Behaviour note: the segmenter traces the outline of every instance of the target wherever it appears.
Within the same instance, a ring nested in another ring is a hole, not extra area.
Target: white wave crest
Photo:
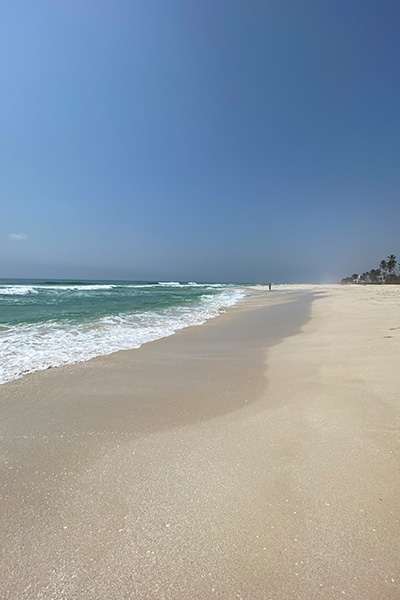
[[[181,283],[179,282],[169,281],[171,282],[158,282],[158,285],[163,286],[180,287],[181,285]]]
[[[114,284],[104,284],[82,285],[48,285],[42,284],[44,285],[38,285],[35,289],[53,290],[72,291],[91,291],[108,290],[112,289],[117,286]]]
[[[18,295],[37,294],[37,290],[35,288],[28,286],[18,285],[14,285],[16,286],[10,286],[0,287],[0,295],[8,295],[6,296],[14,295]]]

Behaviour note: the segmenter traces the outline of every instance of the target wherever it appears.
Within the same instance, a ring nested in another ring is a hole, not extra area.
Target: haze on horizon
[[[0,146],[1,176],[0,277],[283,282],[330,281],[377,266],[389,253],[400,255],[399,153],[400,41],[398,34],[400,4],[393,0],[303,0],[198,1],[192,0],[38,0],[3,3],[0,9],[2,92],[0,99],[2,130]]]

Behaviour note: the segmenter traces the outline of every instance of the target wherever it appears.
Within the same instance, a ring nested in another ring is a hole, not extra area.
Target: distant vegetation
[[[400,263],[397,262],[396,256],[392,254],[387,259],[380,262],[379,268],[371,270],[360,275],[356,273],[350,277],[346,277],[341,280],[341,284],[400,284]]]

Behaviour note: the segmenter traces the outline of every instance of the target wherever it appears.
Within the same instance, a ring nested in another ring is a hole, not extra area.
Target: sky
[[[396,0],[37,0],[5,0],[0,6],[0,277],[267,282],[328,282],[375,267],[389,254],[400,254],[400,150],[400,3]]]

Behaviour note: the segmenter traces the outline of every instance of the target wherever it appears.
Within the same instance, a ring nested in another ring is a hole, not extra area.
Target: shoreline
[[[122,397],[120,410],[132,409],[140,419],[144,430],[152,430],[150,423],[155,415],[159,422],[159,412],[163,405],[170,404],[171,396],[185,398],[187,390],[178,388],[181,382],[185,388],[188,379],[201,389],[204,373],[214,378],[212,385],[217,386],[217,393],[225,395],[224,389],[228,387],[235,398],[232,403],[233,411],[242,404],[244,395],[260,396],[264,387],[264,351],[267,346],[277,344],[287,335],[295,335],[301,326],[308,318],[308,305],[312,300],[312,291],[302,291],[298,294],[267,295],[252,289],[250,294],[215,318],[209,319],[201,325],[190,326],[177,331],[172,335],[143,344],[140,348],[116,351],[108,355],[98,356],[87,361],[59,366],[30,373],[0,386],[1,397],[8,398],[8,409],[13,412],[12,402],[24,397],[27,392],[37,399],[29,408],[36,420],[48,419],[47,408],[62,387],[62,402],[87,403],[90,408],[104,411],[106,419],[110,419],[114,407],[110,407],[108,401],[118,385],[118,395]],[[240,372],[234,387],[231,381],[235,374],[232,364],[236,366],[240,363],[241,370],[246,370],[252,378],[248,391],[243,388]],[[158,389],[149,383],[152,376],[147,365],[151,364],[168,389]],[[203,411],[209,419],[220,413],[211,400],[208,404],[205,392],[203,400]],[[300,301],[301,313],[290,315],[295,295]],[[163,413],[168,426],[177,426],[171,420],[173,414],[168,406]],[[266,313],[263,319],[268,331],[264,332],[257,331],[261,313]],[[178,407],[180,412],[193,409],[193,403]],[[245,360],[240,354],[244,349],[252,354]],[[144,390],[143,399],[136,394],[138,388]],[[79,415],[71,427],[80,426]],[[187,371],[184,379],[180,382],[182,368]],[[60,420],[69,420],[67,415],[57,415]],[[223,367],[227,365],[227,372],[222,374]],[[186,361],[187,366],[182,366],[181,361]],[[93,389],[98,393],[93,399]],[[199,396],[205,391],[197,392]]]
[[[41,286],[31,282],[30,286],[10,286],[0,289],[0,297],[5,303],[3,314],[4,330],[2,334],[3,363],[0,367],[0,385],[38,371],[87,361],[98,356],[107,356],[121,350],[137,349],[146,343],[167,337],[186,327],[204,324],[207,320],[217,317],[244,296],[244,288],[219,285],[203,286],[196,283],[185,285],[177,284],[142,284],[122,286],[115,284],[51,286],[49,281]],[[63,320],[63,305],[71,311],[71,319]],[[37,324],[33,318],[35,311],[42,317]],[[28,316],[28,321],[24,323],[23,315]]]
[[[334,286],[297,287],[299,294],[252,295],[219,317],[130,351],[122,351],[84,363],[35,373],[1,386],[0,421],[4,457],[2,534],[3,556],[0,589],[5,599],[124,600],[236,598],[295,600],[350,598],[354,600],[397,600],[400,594],[398,571],[400,509],[397,500],[400,489],[398,473],[400,406],[397,396],[399,380],[396,351],[400,341],[399,292],[391,290],[349,290]]]
[[[235,288],[237,292],[242,292],[244,295],[236,300],[233,304],[227,304],[220,308],[216,314],[205,316],[203,321],[195,322],[178,327],[172,331],[142,342],[138,346],[134,345],[131,347],[122,347],[79,359],[77,358],[56,364],[38,367],[32,370],[27,370],[16,375],[9,379],[0,381],[0,391],[3,386],[30,375],[52,369],[77,365],[86,363],[94,359],[113,355],[119,352],[137,350],[147,344],[173,336],[181,331],[189,328],[202,326],[208,322],[220,317],[244,300],[253,296],[258,296],[267,295],[270,297],[278,295],[285,295],[296,293],[302,290],[294,290],[287,284],[276,286],[284,289],[269,291],[260,291],[261,286],[244,286]],[[316,286],[309,285],[307,291],[309,291]]]

